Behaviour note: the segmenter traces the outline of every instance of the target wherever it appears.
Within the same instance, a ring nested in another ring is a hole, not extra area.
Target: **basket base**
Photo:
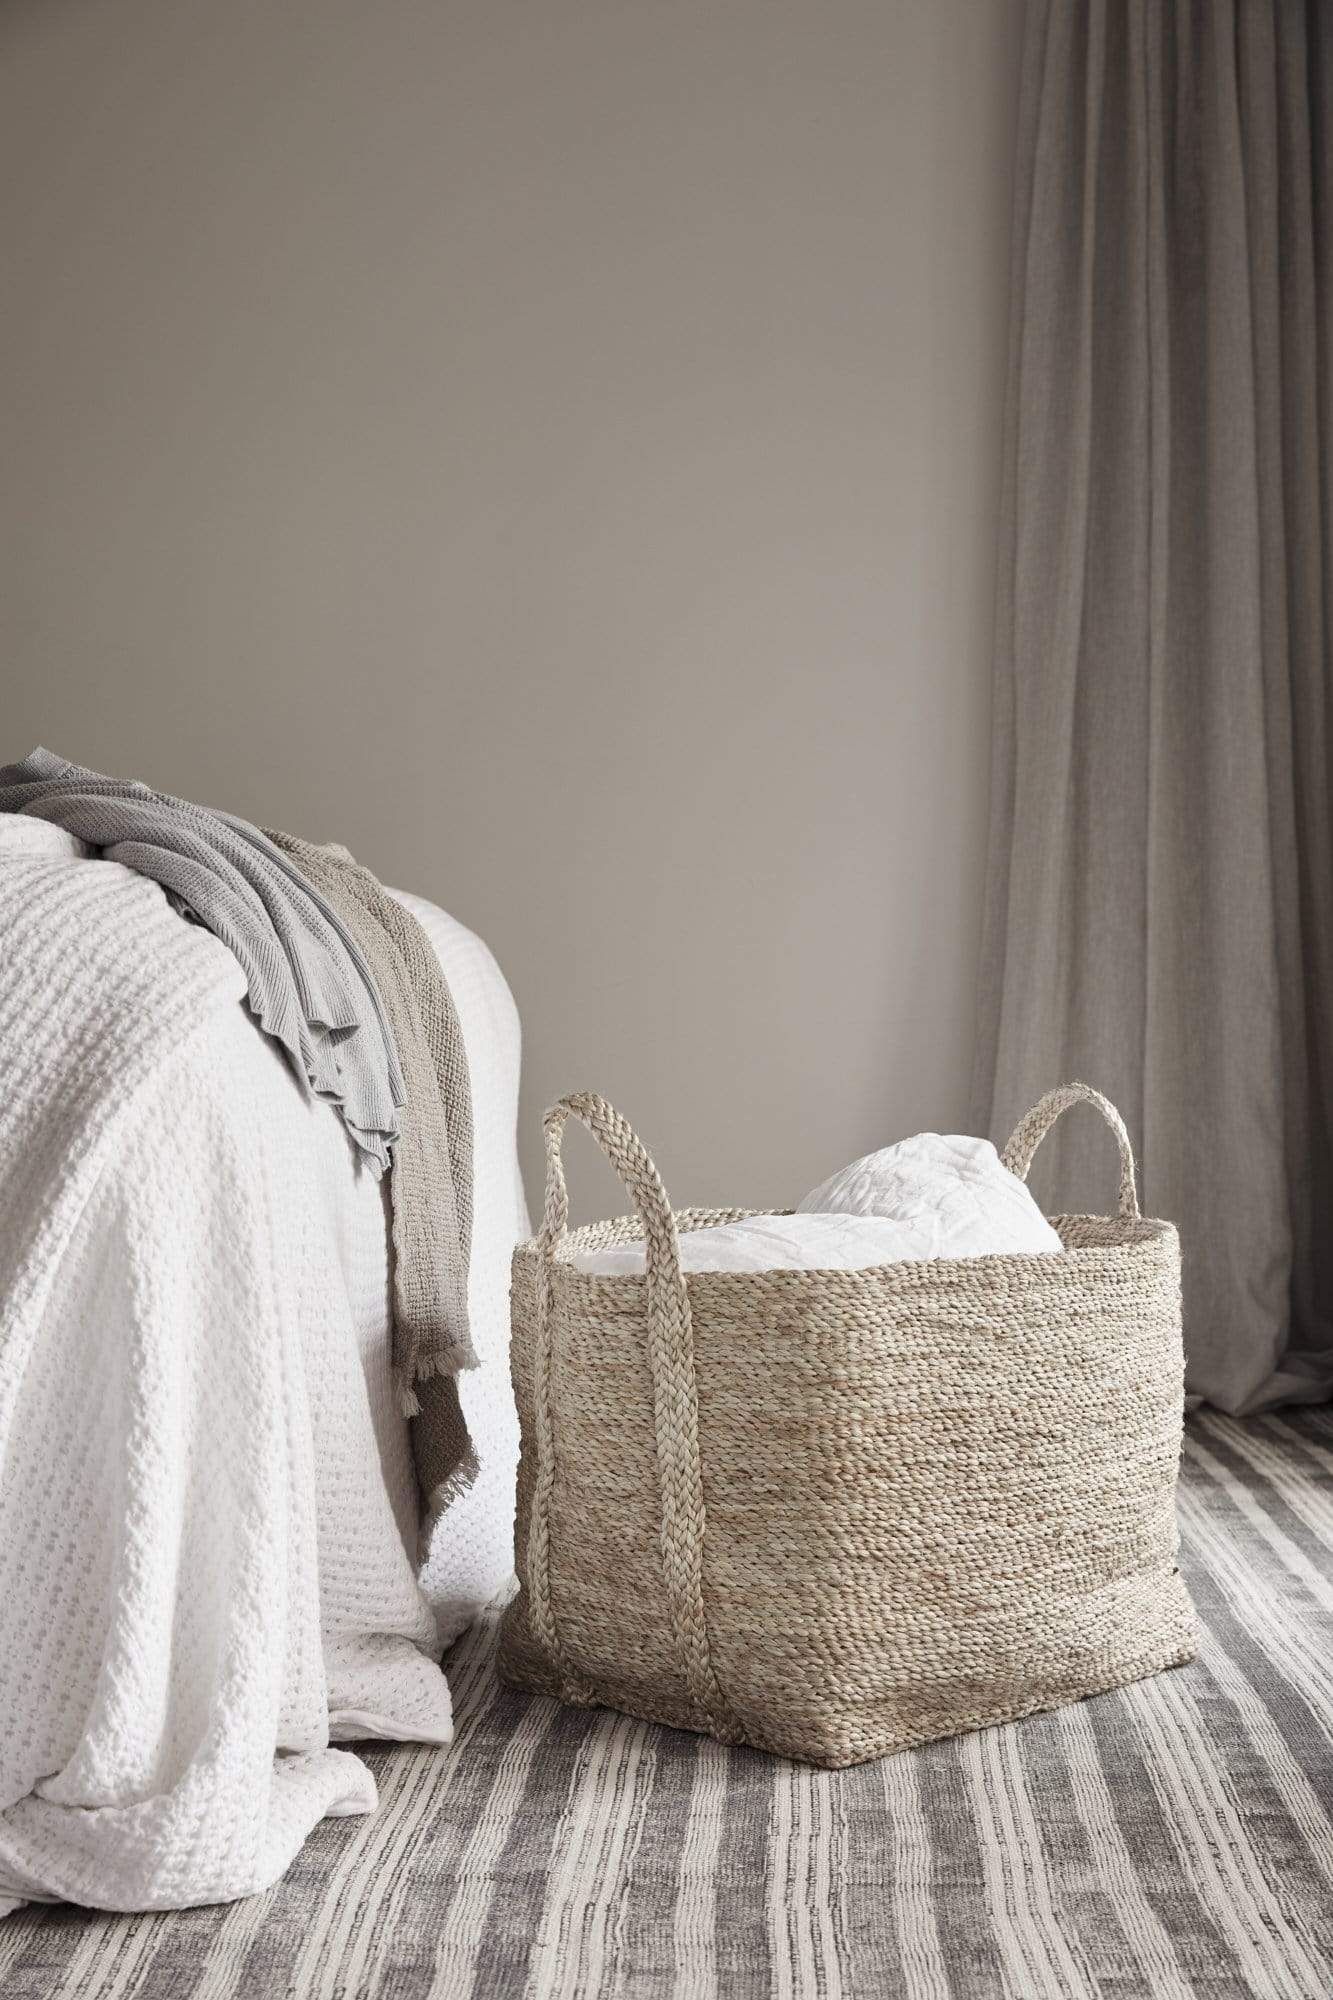
[[[1180,1578],[1167,1627],[1141,1653],[1074,1676],[1063,1686],[1055,1677],[980,1712],[959,1713],[955,1720],[925,1729],[896,1727],[882,1705],[879,1727],[869,1715],[861,1726],[839,1725],[834,1717],[817,1743],[780,1729],[768,1729],[741,1718],[736,1740],[755,1749],[825,1769],[845,1768],[964,1734],[1011,1723],[1106,1693],[1192,1662],[1198,1651],[1198,1621]],[[629,1698],[573,1697],[529,1638],[505,1632],[498,1660],[499,1677],[509,1685],[586,1709],[604,1707],[642,1720],[699,1734],[712,1734],[703,1716],[688,1704]]]

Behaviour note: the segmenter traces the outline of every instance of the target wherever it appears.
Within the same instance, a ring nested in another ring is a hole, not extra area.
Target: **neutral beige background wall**
[[[4,754],[33,744],[352,847],[385,878],[436,898],[491,941],[526,1020],[528,1122],[561,1087],[600,1086],[641,1124],[678,1199],[789,1200],[845,1158],[904,1131],[963,1118],[970,1056],[985,810],[988,653],[1004,346],[1019,0],[93,0],[11,0],[0,16],[1,564]],[[582,1208],[606,1199],[583,1156]]]

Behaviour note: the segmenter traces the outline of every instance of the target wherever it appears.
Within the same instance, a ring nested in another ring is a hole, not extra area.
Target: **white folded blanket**
[[[892,1219],[904,1231],[902,1257],[962,1257],[988,1254],[1062,1251],[1062,1243],[1024,1183],[1005,1167],[991,1141],[968,1136],[922,1133],[860,1159],[826,1180],[799,1203],[800,1212],[838,1213]]]
[[[853,1162],[806,1196],[794,1215],[767,1214],[680,1235],[681,1264],[686,1272],[859,1269],[899,1261],[1009,1253],[1057,1254],[1064,1247],[1024,1184],[1005,1168],[990,1141],[927,1132]],[[576,1252],[574,1266],[593,1275],[634,1275],[645,1268],[642,1243]]]

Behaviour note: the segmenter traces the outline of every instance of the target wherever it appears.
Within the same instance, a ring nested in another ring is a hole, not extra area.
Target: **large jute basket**
[[[542,1232],[513,1258],[513,1369],[522,1433],[516,1537],[521,1589],[505,1616],[500,1671],[517,1684],[836,1767],[1079,1699],[1190,1660],[1196,1649],[1196,1619],[1176,1563],[1175,1486],[1181,1439],[1183,1378],[1177,1233],[1169,1223],[1140,1218],[1130,1142],[1117,1112],[1099,1093],[1077,1083],[1049,1093],[1016,1128],[1003,1159],[1020,1178],[1054,1119],[1080,1099],[1097,1106],[1120,1142],[1119,1214],[1052,1218],[1065,1252],[902,1262],[857,1271],[681,1274],[677,1231],[735,1219],[743,1210],[673,1212],[650,1156],[623,1118],[597,1095],[567,1096],[545,1115],[547,1178]],[[572,1115],[597,1138],[633,1199],[638,1216],[568,1232],[561,1134]],[[645,1275],[599,1276],[573,1267],[576,1250],[645,1238]]]

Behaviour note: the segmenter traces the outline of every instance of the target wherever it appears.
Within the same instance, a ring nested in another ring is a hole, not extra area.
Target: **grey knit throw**
[[[0,811],[32,815],[55,823],[117,862],[160,883],[174,903],[229,946],[246,975],[249,1005],[263,1031],[283,1046],[301,1080],[315,1095],[332,1103],[377,1175],[386,1169],[405,1094],[397,1051],[365,957],[338,914],[273,842],[248,822],[152,790],[143,784],[110,779],[39,748],[21,762],[0,768]]]

